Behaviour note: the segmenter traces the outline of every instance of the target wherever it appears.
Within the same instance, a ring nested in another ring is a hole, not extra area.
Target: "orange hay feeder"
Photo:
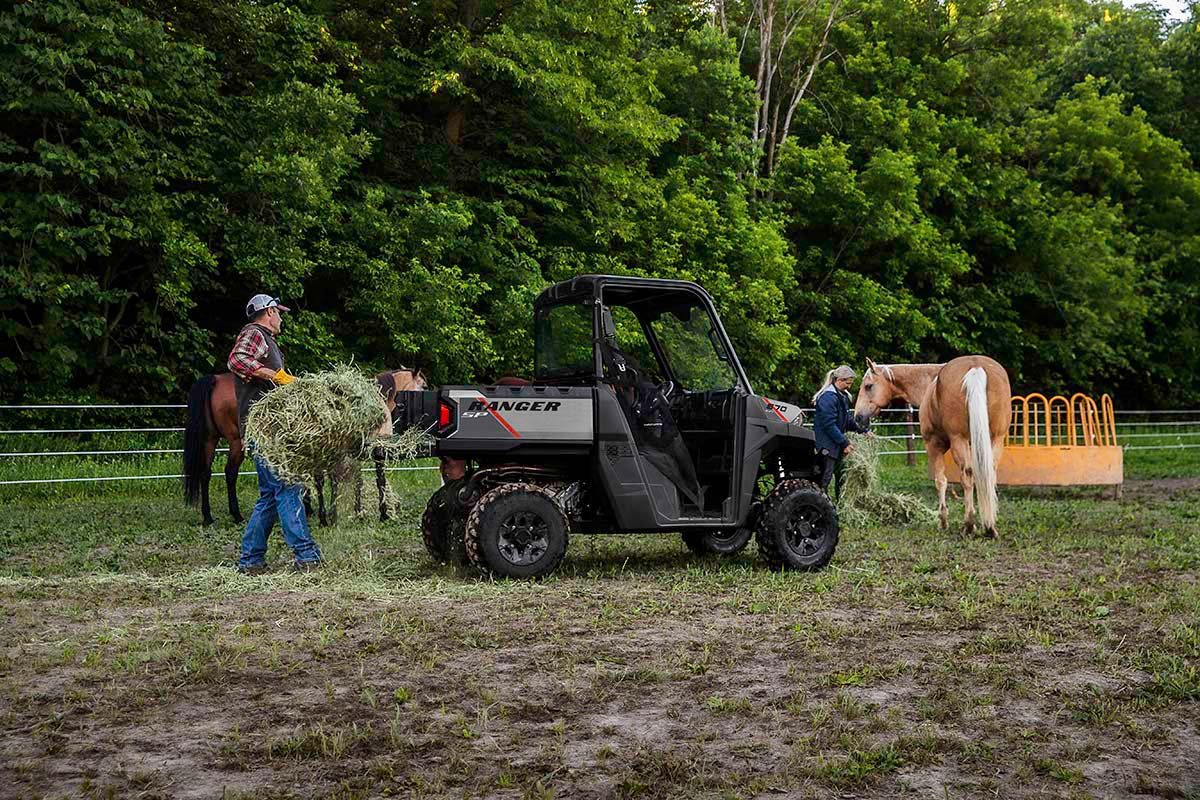
[[[997,482],[1002,485],[1033,486],[1111,485],[1118,487],[1123,483],[1123,452],[1116,440],[1113,404],[1108,394],[1103,395],[1100,404],[1080,392],[1068,398],[1061,396],[1048,397],[1035,393],[1023,397],[1013,396],[1013,416],[997,471]],[[960,476],[957,466],[948,452],[946,458],[948,479],[957,482]]]

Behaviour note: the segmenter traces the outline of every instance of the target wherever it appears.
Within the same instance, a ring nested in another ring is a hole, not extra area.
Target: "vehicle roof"
[[[604,289],[626,290],[622,293],[631,297],[644,293],[649,297],[659,293],[680,291],[702,298],[711,305],[711,298],[699,284],[690,281],[603,274],[586,274],[548,286],[535,300],[535,308],[571,300],[599,297]]]
[[[602,274],[585,274],[547,287],[534,301],[535,314],[545,307],[572,302],[578,302],[605,297],[608,303],[629,306],[640,318],[644,312],[654,316],[675,310],[674,304],[699,301],[707,308],[730,359],[730,363],[745,390],[752,394],[753,389],[718,314],[712,297],[697,283],[689,281]]]

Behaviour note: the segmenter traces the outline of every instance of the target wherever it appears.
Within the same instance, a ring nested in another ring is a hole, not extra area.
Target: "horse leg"
[[[330,482],[329,525],[336,525],[338,517],[337,505],[338,485],[338,478],[336,472],[330,472]]]
[[[972,536],[975,528],[975,518],[974,476],[972,455],[969,442],[966,438],[952,440],[951,445],[953,456],[960,469],[965,511],[963,530],[963,536]]]
[[[362,512],[362,499],[364,482],[361,471],[357,471],[354,476],[354,512],[356,517],[360,516]]]
[[[324,498],[324,474],[319,472],[314,475],[314,484],[317,492],[318,506],[318,515],[319,525],[324,528],[328,523]]]
[[[231,516],[235,523],[240,523],[244,520],[240,512],[236,484],[239,471],[244,459],[244,445],[241,438],[231,440],[224,472],[225,472],[228,505]]]
[[[945,531],[948,527],[948,509],[946,500],[948,484],[944,457],[946,449],[940,440],[929,438],[925,441],[930,478],[934,481],[938,494],[938,514],[940,528]]]
[[[211,513],[209,488],[212,466],[218,441],[218,437],[210,437],[205,442],[204,461],[205,467],[201,477],[202,493],[201,497],[202,519],[202,524],[206,526],[212,524],[214,520]]]
[[[230,373],[215,376],[212,394],[207,410],[208,416],[207,421],[208,429],[230,444],[225,469],[228,507],[233,520],[240,523],[243,519],[239,509],[236,491],[236,479],[244,458],[245,451],[244,442],[238,420],[236,390],[236,380]]]
[[[388,521],[388,516],[387,497],[386,493],[387,485],[384,462],[384,455],[381,448],[377,448],[373,453],[373,457],[376,477],[376,483],[378,492],[380,521]]]

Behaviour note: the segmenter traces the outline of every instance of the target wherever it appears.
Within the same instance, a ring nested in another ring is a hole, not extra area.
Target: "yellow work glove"
[[[295,376],[287,373],[285,369],[280,369],[275,374],[273,379],[276,384],[281,385],[289,384],[295,380]]]

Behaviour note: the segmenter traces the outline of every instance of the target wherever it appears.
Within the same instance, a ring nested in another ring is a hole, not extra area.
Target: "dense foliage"
[[[1009,367],[1017,389],[1115,391],[1121,404],[1195,404],[1200,394],[1200,14],[1175,25],[1151,8],[1081,0],[772,2],[768,12],[801,21],[775,54],[779,78],[755,81],[770,37],[745,36],[765,4],[575,0],[252,3],[241,0],[35,0],[0,11],[0,400],[179,398],[197,375],[222,367],[248,295],[265,290],[291,301],[283,341],[290,367],[302,372],[352,358],[368,366],[420,363],[437,382],[461,382],[530,370],[530,301],[547,283],[585,271],[695,278],[713,293],[758,388],[802,397],[832,361],[935,360],[966,352],[992,353]],[[784,130],[760,136],[764,93],[785,91]]]

